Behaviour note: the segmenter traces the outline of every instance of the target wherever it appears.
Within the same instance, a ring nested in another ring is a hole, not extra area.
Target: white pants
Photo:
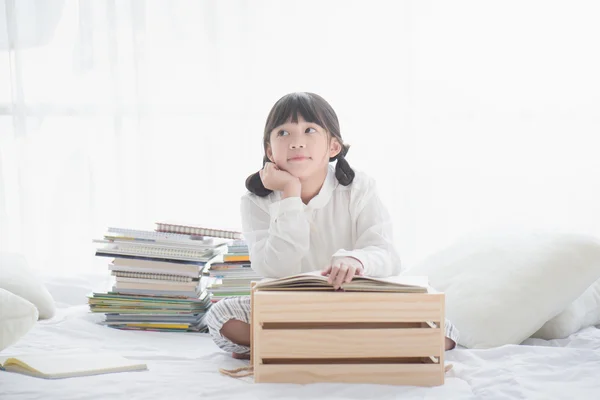
[[[218,346],[225,351],[241,354],[247,354],[251,351],[249,347],[236,344],[220,334],[222,326],[229,320],[234,319],[250,324],[250,317],[251,311],[250,300],[250,296],[240,296],[238,297],[232,297],[223,299],[211,306],[205,320],[206,324],[213,339]],[[458,344],[459,332],[447,318],[445,321],[445,336],[449,338]]]

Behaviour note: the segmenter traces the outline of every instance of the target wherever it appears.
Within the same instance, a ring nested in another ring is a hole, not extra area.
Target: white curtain
[[[151,229],[157,220],[175,220],[234,229],[240,229],[239,204],[246,176],[260,167],[262,129],[269,109],[280,96],[292,91],[314,91],[324,96],[338,112],[344,138],[352,147],[347,158],[352,165],[374,176],[394,221],[396,242],[407,267],[462,235],[489,229],[548,229],[600,235],[600,50],[600,4],[594,1],[308,1],[222,0],[218,1],[0,0],[0,250],[23,252],[36,269],[65,272],[105,267],[105,260],[96,261],[91,240],[110,226]]]

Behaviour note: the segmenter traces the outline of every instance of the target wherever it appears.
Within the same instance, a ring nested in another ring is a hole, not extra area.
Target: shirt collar
[[[321,188],[318,194],[312,199],[309,202],[306,206],[310,209],[316,209],[323,208],[329,201],[331,197],[333,192],[338,184],[338,182],[335,176],[335,170],[333,166],[329,163],[327,175]]]

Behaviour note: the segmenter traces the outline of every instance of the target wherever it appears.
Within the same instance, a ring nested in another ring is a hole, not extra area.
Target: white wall
[[[118,2],[116,24],[112,24],[102,3],[87,12],[93,27],[91,39],[81,40],[81,12],[67,1],[62,21],[48,47],[0,53],[0,105],[15,102],[15,87],[21,84],[28,118],[0,115],[0,153],[6,197],[4,232],[10,232],[7,248],[26,252],[43,268],[81,268],[93,259],[92,237],[100,236],[107,225],[150,227],[158,219],[172,219],[239,228],[239,202],[245,177],[260,167],[262,130],[268,110],[279,97],[290,91],[314,91],[324,96],[339,113],[343,136],[351,145],[348,162],[374,176],[393,217],[398,246],[408,266],[463,234],[487,228],[555,229],[600,235],[600,159],[597,155],[600,129],[600,24],[600,3],[589,1],[286,1],[152,2],[142,11]],[[55,104],[79,107],[73,116],[56,115]],[[21,75],[10,69],[16,57]],[[81,115],[81,105],[89,104],[89,115]],[[119,40],[111,43],[111,31]]]

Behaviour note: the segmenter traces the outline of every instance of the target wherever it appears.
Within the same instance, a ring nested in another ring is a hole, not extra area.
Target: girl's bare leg
[[[250,324],[237,320],[233,319],[226,322],[222,327],[220,333],[225,337],[231,341],[239,345],[246,346],[250,346]],[[231,355],[237,359],[249,359],[251,355],[247,354],[240,354],[235,352]]]

